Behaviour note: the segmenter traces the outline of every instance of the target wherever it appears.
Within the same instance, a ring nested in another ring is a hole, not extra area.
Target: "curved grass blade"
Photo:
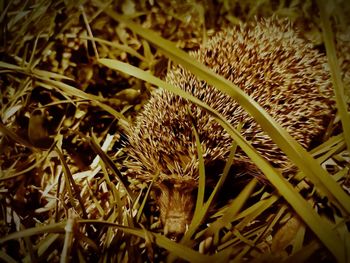
[[[205,187],[205,167],[204,163],[203,152],[198,133],[193,123],[192,122],[192,126],[196,140],[197,151],[199,164],[199,172],[198,187],[198,191],[195,209],[194,213],[193,218],[195,218],[200,215],[199,214],[200,212],[203,208],[204,201]]]
[[[107,105],[102,102],[103,99],[101,97],[86,93],[85,92],[67,84],[54,80],[46,78],[42,78],[41,76],[37,76],[37,77],[42,79],[42,80],[50,85],[51,85],[58,88],[64,92],[65,94],[69,94],[76,97],[89,100],[90,101],[108,112],[117,118],[118,118],[122,125],[128,125],[128,121],[126,119],[122,114],[115,110],[111,107]],[[44,86],[42,87],[46,87],[44,83],[38,82],[36,83]]]
[[[16,142],[33,150],[34,151],[38,151],[35,147],[34,145],[33,145],[28,141],[19,136],[14,132],[8,128],[3,124],[1,120],[0,121],[0,132],[7,136]]]
[[[55,146],[55,151],[58,155],[62,165],[63,170],[65,177],[65,182],[67,190],[69,194],[70,200],[72,207],[76,207],[74,205],[74,197],[77,199],[81,208],[82,213],[84,218],[87,218],[88,216],[87,212],[81,197],[80,194],[79,188],[75,182],[71,172],[60,148],[60,146]],[[71,188],[70,184],[71,186],[72,184],[72,190]]]
[[[126,179],[123,176],[117,167],[113,162],[109,156],[102,150],[100,146],[97,142],[97,139],[93,133],[91,133],[92,140],[86,137],[85,138],[89,143],[94,152],[99,155],[101,159],[108,168],[110,168],[113,174],[117,179],[124,189],[125,189],[126,193],[130,199],[130,200],[134,200],[133,199],[130,189],[127,187],[128,183]]]
[[[252,192],[257,182],[255,178],[248,183],[248,184],[240,193],[235,199],[229,207],[223,216],[210,225],[203,234],[206,236],[211,236],[220,231],[220,229],[230,224],[234,219],[236,215],[240,210],[249,196]]]
[[[68,94],[79,98],[88,100],[100,107],[114,116],[119,120],[121,125],[124,127],[129,124],[127,120],[124,115],[114,109],[103,102],[103,98],[85,92],[81,90],[69,85],[57,80],[50,78],[63,79],[70,79],[63,75],[58,74],[47,71],[35,69],[31,70],[15,65],[1,61],[0,62],[0,68],[4,68],[25,74],[35,78],[43,81],[44,82],[38,81],[37,84],[45,88],[50,88],[55,87],[59,89],[65,93],[63,94]]]
[[[127,45],[123,44],[118,44],[120,43],[113,42],[103,39],[96,37],[82,36],[78,38],[81,39],[93,41],[103,44],[107,45],[125,52],[130,54],[130,55],[134,56],[143,61],[143,60],[147,59],[145,57],[140,54],[132,48]],[[72,38],[76,38],[74,35]]]
[[[326,7],[327,2],[322,0],[316,0],[320,11],[324,43],[325,44],[328,61],[330,68],[332,80],[333,84],[337,108],[339,113],[344,133],[344,137],[347,145],[348,150],[350,150],[350,115],[347,110],[348,106],[345,100],[346,96],[344,96],[344,87],[341,76],[341,72],[335,49],[334,38]],[[333,3],[328,2],[332,5]]]
[[[1,258],[4,262],[11,263],[15,263],[19,262],[17,261],[1,250],[0,251],[0,260]]]
[[[66,221],[62,221],[62,222],[41,226],[30,228],[16,232],[10,234],[4,237],[0,238],[0,244],[1,244],[10,240],[16,239],[33,236],[33,235],[37,235],[47,233],[64,233],[64,228],[66,224]]]
[[[138,209],[136,217],[136,222],[139,222],[145,206],[148,199],[149,195],[154,183],[158,178],[158,173],[152,180],[148,186],[147,190],[143,199],[139,208]]]
[[[229,173],[229,170],[233,161],[235,153],[237,148],[237,143],[233,142],[230,152],[229,156],[225,165],[224,170],[222,175],[218,181],[214,189],[202,208],[199,212],[197,216],[192,218],[192,220],[188,230],[185,234],[181,241],[181,243],[185,244],[189,244],[188,243],[191,237],[195,232],[204,219],[206,215],[209,208],[213,202],[217,194],[224,183]]]

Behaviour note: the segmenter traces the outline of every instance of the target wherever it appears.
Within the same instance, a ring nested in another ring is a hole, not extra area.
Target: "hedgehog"
[[[218,32],[195,51],[190,52],[191,56],[231,82],[235,84],[257,102],[286,130],[307,150],[322,136],[334,114],[334,104],[329,70],[326,57],[310,43],[300,37],[290,21],[274,17],[238,25]],[[198,188],[199,166],[196,142],[192,126],[194,125],[198,133],[203,151],[205,167],[215,167],[215,163],[226,161],[233,141],[231,137],[207,111],[187,100],[166,90],[159,88],[152,93],[151,97],[136,117],[134,122],[127,130],[128,143],[127,152],[130,157],[127,162],[128,176],[147,182],[154,180],[154,188],[165,235],[176,237],[183,235],[192,219],[196,195]],[[242,123],[241,133],[255,148],[259,153],[284,174],[293,171],[293,166],[286,156],[248,113],[232,98],[200,79],[180,65],[173,65],[165,77],[167,82],[190,93],[220,113],[235,127]],[[232,169],[234,176],[242,175],[263,177],[262,173],[241,149],[237,149]]]

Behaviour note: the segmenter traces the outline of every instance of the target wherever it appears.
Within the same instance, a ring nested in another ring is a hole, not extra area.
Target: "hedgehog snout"
[[[167,218],[164,223],[164,234],[169,238],[172,240],[176,241],[180,240],[184,233],[187,231],[188,225],[184,220],[183,215],[179,214],[181,215],[175,216],[174,215]]]
[[[158,202],[160,210],[160,218],[163,225],[165,235],[174,240],[179,240],[186,231],[190,223],[192,218],[195,200],[194,199],[194,189],[186,189],[180,185],[164,184],[164,183],[159,186],[159,197]]]

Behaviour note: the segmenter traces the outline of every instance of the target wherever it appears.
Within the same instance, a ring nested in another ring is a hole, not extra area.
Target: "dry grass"
[[[322,21],[315,10],[319,6],[311,1],[226,1],[165,0],[157,2],[124,0],[120,3],[89,1],[82,2],[33,0],[29,1],[9,1],[0,3],[1,46],[0,77],[1,96],[0,149],[0,260],[6,262],[57,262],[80,261],[84,262],[173,261],[180,258],[192,262],[219,261],[293,262],[330,261],[349,262],[349,214],[349,152],[345,149],[348,137],[341,127],[348,125],[346,111],[349,104],[350,59],[345,46],[337,56],[342,65],[330,63],[338,94],[337,103],[343,107],[324,138],[324,142],[310,152],[316,161],[301,151],[301,158],[309,160],[310,170],[317,174],[320,162],[326,175],[320,185],[315,186],[315,178],[303,172],[303,166],[292,181],[286,181],[240,138],[238,132],[217,115],[218,121],[228,129],[237,142],[267,175],[272,186],[261,185],[252,179],[233,200],[222,201],[214,209],[211,205],[224,185],[237,144],[232,146],[232,151],[222,176],[208,199],[204,199],[204,180],[200,182],[200,187],[194,219],[187,233],[181,242],[176,243],[163,236],[154,194],[150,190],[152,186],[125,176],[126,168],[122,163],[127,157],[122,148],[122,127],[132,120],[157,85],[173,90],[160,80],[167,71],[168,57],[197,71],[198,76],[211,78],[202,67],[188,60],[185,54],[173,47],[168,50],[162,45],[163,37],[186,51],[194,49],[218,29],[259,16],[279,15],[289,17],[301,29],[301,34],[314,43],[316,48],[322,48],[322,35],[331,36],[327,28],[328,14],[323,12]],[[343,5],[327,6],[324,10],[330,10],[332,26],[340,32],[350,24],[346,12],[350,10],[344,1]],[[325,45],[328,57],[334,57],[336,53],[332,40],[326,37]],[[152,30],[162,37],[150,38],[147,30]],[[219,87],[226,85],[221,79],[215,79]],[[326,30],[322,33],[322,22]],[[261,125],[268,125],[269,119]]]

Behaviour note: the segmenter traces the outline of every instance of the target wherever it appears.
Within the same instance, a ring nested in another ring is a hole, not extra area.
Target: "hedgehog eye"
[[[177,135],[178,137],[179,132],[177,131],[179,130],[174,127],[172,127],[172,131],[176,137]]]
[[[173,126],[172,129],[172,131],[177,138],[179,135],[184,133],[184,128],[180,126]]]
[[[162,191],[159,185],[154,185],[154,187],[152,189],[156,196],[160,196],[160,195]]]
[[[299,119],[300,122],[305,122],[309,119],[305,116],[301,116]]]
[[[166,180],[164,180],[159,184],[159,187],[160,191],[163,187],[163,189],[165,188],[169,190],[173,188],[173,186],[171,182]]]

